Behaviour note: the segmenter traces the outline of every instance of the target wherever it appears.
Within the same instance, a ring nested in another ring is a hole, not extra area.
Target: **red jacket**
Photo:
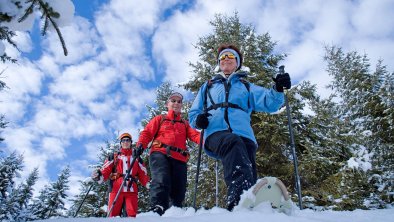
[[[116,173],[120,173],[117,175],[126,175],[128,169],[133,158],[132,155],[132,149],[125,149],[121,148],[120,153],[116,155],[114,159],[110,160],[107,159],[101,169],[102,177],[104,181],[108,180],[113,172],[114,163],[116,165]],[[150,179],[148,175],[147,170],[144,164],[137,159],[134,163],[134,165],[131,172],[131,176],[136,179],[138,179],[140,183],[144,186],[146,186]],[[111,193],[117,193],[123,181],[124,176],[120,176],[113,181],[113,185]],[[130,182],[129,180],[123,188],[122,192],[138,193],[138,187],[134,181],[129,189],[128,186]]]
[[[198,144],[200,141],[200,132],[197,131],[190,126],[188,121],[184,120],[181,120],[181,114],[177,114],[172,110],[170,110],[163,121],[163,115],[159,115],[153,118],[146,126],[144,130],[140,133],[139,140],[137,146],[141,144],[145,148],[147,148],[149,143],[154,139],[154,141],[159,141],[159,144],[153,143],[151,148],[150,153],[157,151],[167,154],[166,147],[160,146],[160,142],[169,146],[175,147],[185,151],[187,150],[186,145],[186,140],[189,139],[194,142]],[[172,151],[171,149],[170,154],[172,158],[185,162],[189,161],[188,160],[188,156],[183,156],[180,152]]]

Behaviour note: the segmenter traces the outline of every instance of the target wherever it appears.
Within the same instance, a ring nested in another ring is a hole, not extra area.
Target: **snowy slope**
[[[200,210],[194,212],[193,208],[182,209],[178,208],[171,208],[161,217],[151,212],[138,214],[136,219],[124,218],[75,218],[61,219],[41,220],[47,222],[92,222],[99,221],[124,222],[128,221],[141,222],[176,222],[180,221],[185,222],[310,222],[314,221],[325,222],[394,222],[394,209],[372,210],[367,211],[363,210],[347,211],[337,212],[339,211],[331,211],[317,212],[310,210],[295,210],[294,214],[290,216],[275,211],[268,205],[263,204],[253,211],[244,209],[233,212],[228,212],[227,210],[220,208],[215,208],[208,210]]]

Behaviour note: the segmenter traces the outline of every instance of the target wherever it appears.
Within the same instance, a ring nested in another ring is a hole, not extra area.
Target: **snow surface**
[[[185,222],[310,222],[312,221],[327,222],[393,222],[394,208],[390,209],[372,210],[338,211],[326,211],[318,212],[307,209],[303,210],[295,210],[293,215],[289,216],[285,214],[277,212],[267,204],[261,204],[252,211],[247,209],[242,209],[232,212],[228,212],[227,210],[220,208],[215,208],[208,210],[201,209],[195,212],[193,208],[177,208],[173,207],[167,210],[165,214],[161,217],[154,213],[150,212],[138,214],[136,218],[81,218],[66,218],[42,220],[37,221],[56,222],[85,222],[104,221],[119,222],[132,221],[155,222],[159,221],[164,222],[176,222],[180,221]]]

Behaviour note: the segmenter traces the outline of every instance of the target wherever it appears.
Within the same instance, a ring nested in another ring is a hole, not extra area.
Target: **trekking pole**
[[[294,168],[295,178],[295,183],[297,191],[299,206],[300,210],[302,210],[302,203],[301,188],[300,179],[298,171],[297,156],[295,150],[295,145],[293,132],[291,116],[291,112],[289,104],[287,95],[287,91],[285,89],[285,101],[287,116],[288,120],[288,124],[290,139],[291,144]],[[283,65],[279,67],[279,73],[281,74],[285,74],[284,67]]]
[[[130,166],[130,167],[127,171],[125,176],[119,189],[115,197],[111,207],[107,214],[107,218],[110,215],[116,202],[117,201],[121,191],[126,184],[126,183],[129,178],[134,164],[136,160],[139,156],[140,155],[136,155],[132,160]]]
[[[73,217],[75,218],[79,212],[82,206],[90,191],[94,185],[94,183],[92,183],[92,184],[89,188],[82,201],[78,208]]]
[[[215,193],[215,206],[218,207],[218,202],[219,190],[218,192],[219,188],[218,181],[219,167],[218,160],[216,160],[215,163],[215,172],[216,176],[215,185],[216,188]]]
[[[197,170],[195,180],[194,192],[193,201],[193,207],[196,211],[196,201],[197,189],[199,176],[200,166],[202,152],[203,140],[204,133],[204,129],[201,130],[200,139],[198,154],[197,165]]]

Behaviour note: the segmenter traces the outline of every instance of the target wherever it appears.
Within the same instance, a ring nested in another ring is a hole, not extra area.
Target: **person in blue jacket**
[[[241,71],[242,61],[242,55],[238,48],[231,44],[224,44],[219,47],[218,52],[217,60],[220,71],[214,78],[205,83],[201,86],[189,112],[189,121],[193,127],[200,129],[204,129],[204,149],[207,154],[212,157],[221,160],[223,165],[225,182],[228,188],[227,195],[227,208],[230,212],[238,203],[243,190],[246,190],[256,183],[257,179],[256,164],[256,156],[257,144],[251,124],[251,115],[252,111],[272,113],[278,111],[284,102],[284,88],[290,89],[291,85],[290,77],[288,73],[276,75],[274,87],[266,88],[255,85],[246,81],[247,72]]]

